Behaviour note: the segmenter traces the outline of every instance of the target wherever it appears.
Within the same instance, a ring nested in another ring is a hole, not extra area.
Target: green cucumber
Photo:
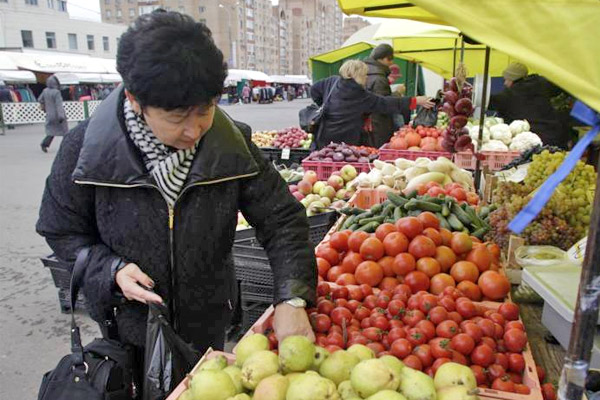
[[[354,224],[357,218],[357,216],[356,215],[352,215],[348,217],[347,218],[342,225],[341,229],[343,230],[347,229],[352,225]]]
[[[416,200],[415,203],[416,204],[416,208],[421,210],[424,211],[436,212],[440,212],[442,211],[442,207],[441,205],[426,201],[420,200]]]
[[[479,218],[484,219],[489,215],[490,211],[490,207],[486,206],[483,206],[479,211]]]
[[[375,221],[366,224],[357,229],[357,231],[363,231],[369,233],[374,233],[378,226],[379,228],[380,223]]]
[[[394,212],[395,208],[396,208],[394,204],[390,202],[390,204],[384,207],[384,208],[381,214],[382,215],[387,218],[388,217]]]
[[[412,190],[412,191],[408,193],[405,197],[410,200],[410,199],[414,198],[418,195],[418,191],[416,190]]]
[[[369,224],[373,222],[378,222],[376,223],[381,224],[385,218],[386,217],[382,215],[378,215],[380,216],[377,216],[369,218],[359,220],[358,223],[362,226]]]
[[[476,230],[471,233],[471,235],[476,237],[479,239],[483,239],[485,235],[488,231],[488,229],[484,227]]]
[[[432,203],[438,204],[440,205],[444,205],[446,201],[445,197],[431,197],[428,201]]]
[[[413,198],[414,199],[409,200],[408,203],[405,204],[404,209],[407,209],[405,210],[410,211],[417,210],[417,200]]]
[[[450,210],[448,206],[444,204],[442,207],[441,214],[442,216],[447,217],[450,215]]]
[[[395,205],[399,207],[405,205],[408,201],[407,199],[403,197],[392,192],[388,192],[387,195],[389,200]]]
[[[473,223],[473,222],[466,213],[457,203],[453,204],[451,209],[452,213],[456,215],[456,217],[460,220],[462,224],[467,225],[469,225]]]
[[[345,207],[341,209],[340,208],[340,213],[347,215],[358,215],[367,211],[363,209],[358,207]]]
[[[418,217],[422,212],[421,210],[412,210],[408,212],[408,216],[414,217]]]
[[[440,223],[440,227],[451,231],[452,229],[452,228],[445,217],[440,213],[436,213],[436,215]]]
[[[378,214],[382,211],[383,207],[383,205],[381,204],[376,204],[371,207],[370,210],[373,215],[377,215]]]
[[[357,220],[373,217],[374,214],[370,211],[367,211],[358,215],[356,220],[359,221]]]
[[[348,228],[348,229],[352,231],[355,231],[359,229],[360,227],[360,225],[356,223],[352,225]]]
[[[395,221],[396,221],[403,217],[404,215],[404,213],[402,207],[398,206],[399,207],[396,207],[393,213],[393,217]]]
[[[464,225],[462,223],[457,217],[455,214],[450,214],[447,219],[447,220],[453,231],[461,231],[464,229]]]

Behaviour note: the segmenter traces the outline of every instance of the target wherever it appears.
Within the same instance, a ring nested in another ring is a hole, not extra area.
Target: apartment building
[[[342,43],[346,42],[353,34],[357,32],[361,29],[367,26],[372,25],[368,21],[360,17],[349,17],[344,19],[343,24],[343,28]]]
[[[127,26],[73,19],[68,15],[67,0],[1,0],[0,5],[0,13],[2,24],[0,31],[0,48],[4,49],[17,50],[23,49],[65,53],[84,54],[96,57],[109,58],[115,58],[119,38]]]
[[[231,68],[256,70],[275,75],[308,73],[308,58],[312,55],[335,49],[342,44],[343,17],[336,0],[279,0],[279,5],[274,5],[272,0],[99,0],[103,22],[129,24],[138,16],[160,8],[185,13],[206,24],[212,31],[216,44],[222,51]]]

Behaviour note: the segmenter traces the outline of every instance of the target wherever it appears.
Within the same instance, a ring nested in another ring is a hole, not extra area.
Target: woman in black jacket
[[[424,96],[410,98],[408,97],[382,96],[369,92],[365,88],[367,77],[368,67],[364,62],[357,60],[349,60],[344,63],[340,69],[340,76],[335,76],[316,82],[311,89],[311,97],[320,107],[331,94],[324,108],[324,116],[320,123],[316,138],[316,145],[318,149],[326,146],[331,142],[344,143],[360,146],[364,120],[364,114],[372,113],[387,114],[391,115],[406,112],[415,109],[418,105],[428,108],[433,107],[433,102]]]
[[[268,254],[274,274],[275,331],[280,340],[289,335],[299,334],[314,337],[304,307],[315,301],[316,269],[314,251],[309,242],[307,221],[303,207],[290,195],[285,183],[249,139],[250,132],[244,132],[215,104],[220,97],[227,72],[222,54],[216,47],[207,27],[182,14],[162,11],[141,16],[120,39],[116,65],[125,82],[101,104],[91,119],[79,125],[65,137],[46,184],[37,229],[60,259],[72,262],[83,248],[89,248],[83,286],[90,314],[99,323],[116,316],[120,340],[141,349],[145,344],[147,302],[164,302],[169,306],[171,321],[178,333],[202,352],[208,347],[223,348],[225,331],[238,295],[231,252],[239,209],[256,229],[258,237]]]

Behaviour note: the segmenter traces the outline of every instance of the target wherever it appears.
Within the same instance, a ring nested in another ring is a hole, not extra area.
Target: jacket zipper
[[[177,202],[189,188],[193,187],[219,183],[231,180],[246,178],[258,175],[258,172],[254,173],[242,175],[210,181],[197,183],[186,186],[182,190],[172,206],[170,206],[162,192],[158,186],[150,184],[136,184],[132,185],[114,184],[100,182],[82,181],[75,180],[75,183],[83,185],[90,185],[110,187],[123,188],[149,187],[157,189],[167,204],[168,213],[169,246],[170,270],[170,289],[169,293],[173,294],[176,286],[175,267],[174,244],[174,213]],[[169,309],[174,330],[177,332],[179,328],[177,318],[175,318],[177,307],[175,303],[175,295],[169,303]],[[229,298],[229,305],[231,309],[231,302]]]

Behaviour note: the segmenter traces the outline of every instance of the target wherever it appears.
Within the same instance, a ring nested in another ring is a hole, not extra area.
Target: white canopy
[[[271,75],[271,77],[272,81],[276,83],[293,84],[310,84],[312,81],[307,76],[303,75]]]
[[[226,77],[226,82],[238,82],[242,80],[263,81],[268,82],[266,81],[271,81],[268,75],[262,72],[258,71],[247,70],[229,69],[227,79]]]
[[[82,73],[68,73],[60,72],[54,74],[59,81],[61,85],[76,85],[82,83],[94,84],[111,83],[120,83],[122,80],[120,74],[104,74]]]
[[[36,78],[35,74],[30,71],[8,70],[0,70],[0,80],[9,83],[36,83]]]
[[[18,68],[32,71],[50,73],[58,73],[62,72],[73,73],[116,73],[114,66],[114,60],[109,60],[84,56],[79,56],[59,54],[47,54],[39,52],[35,53],[31,52],[24,53],[16,52],[2,52],[1,54],[9,57]]]

